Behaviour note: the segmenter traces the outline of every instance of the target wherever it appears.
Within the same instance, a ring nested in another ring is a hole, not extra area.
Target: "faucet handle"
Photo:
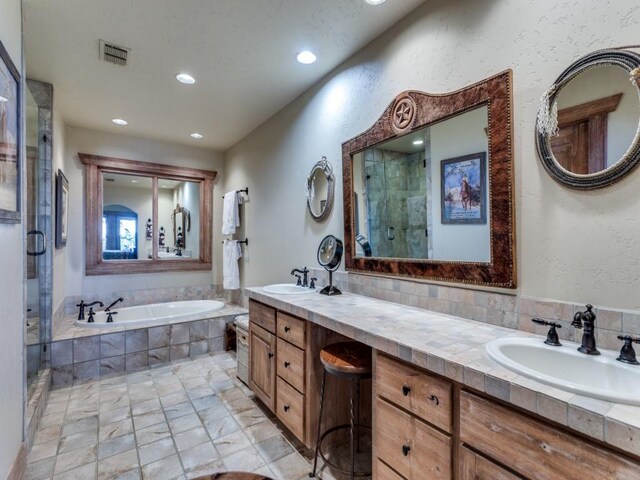
[[[87,323],[94,323],[94,314],[93,307],[90,307],[88,316]]]
[[[551,327],[550,328],[547,334],[547,337],[544,343],[548,345],[555,346],[562,346],[562,344],[560,343],[556,328],[562,328],[562,326],[555,322],[551,322],[538,318],[532,318],[532,322],[542,325]]]
[[[315,289],[315,281],[319,280],[315,277],[313,277],[310,279],[310,283],[309,288],[311,289]]]
[[[110,311],[108,312],[108,316],[106,322],[107,323],[113,323],[113,320],[112,315],[117,315],[118,313],[119,312],[114,312]]]
[[[636,357],[636,353],[631,343],[640,343],[640,337],[634,337],[630,335],[619,335],[616,337],[620,340],[624,341],[624,344],[617,359],[618,361],[629,364],[636,365],[640,365]]]
[[[298,286],[302,286],[301,276],[296,274],[295,275],[296,279],[297,277],[297,281],[296,285]]]

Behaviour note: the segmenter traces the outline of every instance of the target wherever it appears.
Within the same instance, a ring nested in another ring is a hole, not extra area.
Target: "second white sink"
[[[577,351],[579,344],[563,341],[563,347],[555,347],[544,344],[541,339],[507,337],[488,343],[486,347],[488,355],[503,366],[517,373],[563,390],[603,400],[640,406],[640,366],[627,365],[616,360],[617,353],[601,350],[602,354],[598,356],[585,355]]]
[[[315,293],[315,289],[311,289],[307,287],[304,287],[293,284],[284,284],[274,284],[263,287],[263,290],[268,293],[277,294],[286,294],[288,295],[293,294],[304,294]]]

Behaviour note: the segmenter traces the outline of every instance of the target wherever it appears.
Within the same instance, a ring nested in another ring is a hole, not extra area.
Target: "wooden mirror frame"
[[[587,174],[578,174],[567,170],[560,165],[553,154],[550,135],[541,132],[539,117],[536,123],[536,145],[539,157],[545,169],[554,180],[568,187],[581,190],[596,189],[608,186],[620,180],[636,167],[640,161],[640,118],[635,137],[625,154],[615,163],[609,167],[599,172]],[[546,98],[543,96],[544,107],[548,109],[555,101],[562,88],[577,76],[589,69],[600,66],[617,66],[628,72],[630,80],[634,78],[634,84],[640,94],[640,54],[619,49],[604,49],[592,52],[576,61],[564,70],[547,92]]]
[[[354,272],[424,279],[440,281],[508,288],[516,288],[515,208],[512,135],[512,71],[508,70],[452,93],[437,95],[416,91],[405,91],[398,95],[389,105],[371,128],[342,145],[345,255],[346,270]],[[488,110],[488,173],[490,224],[490,262],[449,261],[422,259],[393,259],[355,256],[353,169],[353,156],[373,146],[485,105]]]
[[[86,226],[85,275],[102,275],[151,273],[177,271],[193,271],[212,270],[212,219],[213,185],[217,172],[109,157],[78,153],[80,160],[85,166],[85,214]],[[153,258],[142,260],[103,260],[101,244],[102,232],[103,188],[102,173],[104,172],[152,177],[153,224]],[[159,178],[200,183],[199,213],[200,217],[200,227],[199,238],[200,250],[198,259],[158,259],[157,227],[158,223],[157,200]]]

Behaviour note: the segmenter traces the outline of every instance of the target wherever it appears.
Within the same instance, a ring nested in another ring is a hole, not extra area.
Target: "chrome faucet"
[[[578,312],[575,314],[571,325],[579,329],[584,328],[581,345],[577,350],[588,355],[601,355],[596,346],[595,327],[596,314],[592,311],[593,306],[587,303],[586,308],[587,310],[583,312]]]
[[[117,299],[106,308],[105,307],[105,312],[109,313],[112,307],[114,307],[117,303],[122,302],[125,300],[121,297],[120,297]]]
[[[79,304],[75,306],[79,307],[78,320],[83,320],[85,319],[84,308],[87,307],[92,307],[95,305],[99,305],[100,307],[104,307],[103,303],[99,301],[95,301],[89,304],[85,303],[82,299]]]
[[[294,269],[291,271],[291,275],[296,275],[294,274],[299,273],[303,274],[303,278],[302,285],[303,287],[307,287],[309,286],[308,279],[308,275],[309,271],[307,267],[305,265],[302,270],[298,269]]]

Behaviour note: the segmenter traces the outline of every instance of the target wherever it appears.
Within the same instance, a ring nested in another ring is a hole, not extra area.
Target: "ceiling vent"
[[[100,59],[113,64],[121,66],[127,66],[127,61],[128,55],[131,50],[130,48],[119,46],[112,43],[100,40],[99,47],[99,53]]]

